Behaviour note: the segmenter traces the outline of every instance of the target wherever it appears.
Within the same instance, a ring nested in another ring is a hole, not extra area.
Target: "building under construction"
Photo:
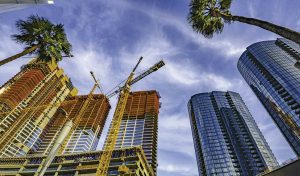
[[[97,80],[91,71],[92,76],[95,82],[94,86],[88,95],[76,96],[77,92],[71,82],[55,64],[37,63],[35,60],[24,66],[20,72],[0,88],[0,130],[1,134],[0,141],[0,175],[91,175],[103,176],[110,175],[125,175],[152,176],[156,175],[157,159],[157,126],[159,107],[159,94],[155,91],[130,92],[130,86],[163,66],[164,62],[160,61],[138,76],[133,78],[135,70],[141,61],[141,57],[128,78],[124,86],[105,96],[101,94],[94,94],[95,89],[100,87]],[[104,147],[104,151],[92,152],[96,147],[110,108],[108,98],[120,93],[118,102]]]
[[[56,105],[61,103],[68,97],[75,96],[78,91],[73,86],[69,78],[63,74],[63,70],[58,67],[55,63],[39,63],[34,60],[22,67],[20,72],[7,82],[0,88],[0,157],[6,157],[23,156],[31,150],[36,150],[37,146],[36,145],[45,127],[58,108]]]
[[[63,176],[93,176],[97,172],[97,168],[99,164],[99,159],[103,152],[101,151],[96,151],[92,152],[87,152],[75,154],[71,154],[59,155],[54,158],[52,162],[46,170],[44,176],[62,175]],[[140,147],[133,147],[127,148],[114,150],[111,158],[110,163],[108,170],[108,175],[115,176],[122,175],[121,168],[125,166],[129,171],[123,176],[154,176],[152,169],[148,166],[146,158],[143,151]],[[38,175],[43,168],[43,163],[47,157],[44,156],[30,156],[26,157],[0,158],[0,175],[16,175],[31,176]]]
[[[61,148],[62,153],[74,153],[90,151],[95,150],[96,148],[102,131],[110,108],[109,100],[102,94],[93,94],[89,100],[88,99],[88,95],[82,95],[78,96],[68,97],[63,104],[59,108],[45,128],[40,138],[40,142],[37,144],[37,148],[32,149],[30,153],[38,154],[47,155],[57,138],[61,130],[68,120],[77,121],[76,125],[69,136],[69,138],[65,140],[65,144],[62,149]],[[87,101],[87,106],[83,108],[83,104]]]
[[[115,148],[117,149],[135,146],[141,146],[144,151],[149,164],[156,174],[157,164],[157,142],[158,124],[159,102],[160,97],[157,91],[151,90],[153,91],[147,91],[131,92],[129,96],[127,101],[126,106],[120,127],[116,144]]]

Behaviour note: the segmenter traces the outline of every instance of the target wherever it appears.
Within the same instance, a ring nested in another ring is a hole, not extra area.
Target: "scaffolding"
[[[157,143],[158,121],[159,106],[160,106],[159,100],[160,96],[159,96],[158,92],[154,91],[145,91],[131,92],[128,98],[119,131],[117,141],[115,148],[119,148],[137,146],[142,146],[149,164],[153,169],[156,174],[157,162]]]
[[[30,62],[31,63],[23,67],[21,72],[3,86],[4,90],[0,95],[0,99],[1,105],[6,105],[10,107],[10,111],[1,112],[0,131],[1,136],[0,141],[0,151],[2,157],[17,156],[25,155],[30,149],[36,147],[34,144],[38,141],[38,137],[59,106],[47,106],[36,109],[31,109],[28,107],[37,107],[46,104],[60,104],[66,97],[75,95],[77,91],[71,84],[68,78],[63,74],[63,70],[59,69],[56,65]],[[23,111],[28,108],[30,110]]]
[[[77,124],[71,131],[68,139],[65,140],[66,144],[61,148],[60,152],[66,153],[81,152],[92,150],[95,150],[98,141],[104,126],[110,107],[108,99],[102,94],[93,94],[89,100],[89,102],[85,109],[83,109],[83,105],[86,101],[88,97],[87,95],[83,95],[70,97],[66,99],[58,109],[49,122],[43,131],[42,135],[40,137],[40,142],[37,147],[37,150],[31,150],[30,153],[35,154],[47,155],[58,135],[60,131],[68,120],[73,120],[78,117]],[[86,138],[87,137],[92,138],[92,140],[86,141],[85,149],[80,151],[75,148],[82,138]],[[80,111],[82,112],[80,116]]]
[[[103,153],[103,151],[95,151],[93,152],[86,152],[74,154],[69,154],[59,155],[55,156],[51,163],[45,172],[45,175],[62,175],[66,176],[68,175],[72,176],[77,175],[77,176],[92,175],[96,174],[99,163],[99,158]],[[120,170],[119,169],[123,167],[128,169],[128,172],[124,175],[129,176],[153,176],[155,175],[153,171],[149,166],[142,148],[138,147],[131,147],[129,148],[117,149],[112,152],[112,156],[110,160],[110,164],[108,167],[108,175],[115,176],[119,175]],[[28,155],[27,157],[22,157],[0,158],[0,175],[27,175],[32,176],[41,171],[41,166],[43,162],[46,158],[46,156],[32,156]]]

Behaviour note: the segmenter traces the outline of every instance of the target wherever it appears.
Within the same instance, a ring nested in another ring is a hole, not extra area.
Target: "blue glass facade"
[[[227,91],[229,92],[223,92],[216,91],[209,93],[202,93],[192,96],[188,104],[190,118],[196,156],[199,171],[199,175],[241,175],[245,176],[258,174],[266,169],[271,169],[278,165],[277,161],[246,106],[238,93]]]
[[[294,66],[300,59],[300,45],[297,44],[286,39],[278,39],[275,41],[267,41],[256,43],[248,47],[246,51],[243,53],[238,62],[238,69],[246,81],[264,106],[297,155],[300,156],[300,117],[299,119],[300,111],[300,70]]]

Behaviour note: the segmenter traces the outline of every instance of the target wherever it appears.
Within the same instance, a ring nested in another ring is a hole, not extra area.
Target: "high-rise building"
[[[278,39],[275,41],[265,41],[256,43],[248,47],[246,51],[243,53],[238,62],[238,69],[246,81],[264,106],[290,145],[298,156],[300,156],[300,80],[300,71],[296,66],[300,59],[300,45],[285,39]]]
[[[77,89],[73,87],[72,83],[68,77],[63,74],[63,70],[58,67],[55,63],[39,63],[34,60],[22,67],[21,71],[17,74],[0,88],[0,157],[5,157],[22,156],[29,152],[30,149],[36,149],[36,144],[43,130],[58,108],[58,104],[62,102],[68,97],[73,96],[77,94]]]
[[[43,164],[46,160],[46,156],[40,156],[42,155],[34,156],[18,157],[4,158],[0,158],[0,175],[10,176],[21,175],[25,175],[30,176],[37,175],[41,174],[41,170],[45,167],[45,176],[61,175],[62,176],[92,176],[96,175],[97,169],[99,165],[99,158],[103,151],[94,151],[92,152],[86,152],[74,154],[69,154],[59,155],[55,156],[53,160],[49,165]],[[124,149],[117,149],[113,151],[108,170],[108,175],[111,176],[123,175],[140,176],[155,176],[154,172],[149,166],[143,151],[140,147],[131,147]],[[126,172],[126,174],[122,174],[122,167]]]
[[[25,8],[31,5],[46,4],[53,4],[54,2],[54,0],[1,0],[0,3],[0,13],[12,11]]]
[[[188,104],[191,125],[195,150],[199,173],[199,175],[235,175],[252,176],[264,171],[264,170],[273,168],[278,165],[277,161],[249,111],[239,94],[231,91],[226,92],[214,91],[209,93],[202,93],[192,96]]]
[[[116,144],[115,148],[117,149],[130,147],[135,146],[141,146],[143,149],[149,164],[156,173],[157,166],[157,143],[158,121],[158,116],[160,104],[159,101],[160,95],[155,91],[140,91],[138,92],[131,92],[129,96],[127,101],[125,110],[120,127]]]
[[[61,149],[63,153],[74,153],[91,151],[96,149],[97,145],[105,123],[110,107],[108,99],[102,94],[94,94],[91,99],[88,100],[88,96],[86,95],[75,96],[67,98],[59,108],[45,128],[42,133],[36,145],[37,147],[31,150],[31,153],[45,155],[47,155],[67,121],[71,120],[75,121],[75,117],[78,121],[78,124],[66,142],[65,148]],[[87,107],[83,108],[84,101],[88,101]],[[84,111],[81,113],[79,112]]]

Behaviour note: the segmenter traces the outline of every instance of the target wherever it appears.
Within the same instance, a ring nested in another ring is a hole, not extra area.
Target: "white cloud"
[[[252,18],[256,16],[255,11],[253,5],[254,7],[253,2],[249,1],[247,1],[248,3],[247,4],[249,5],[247,5],[250,16],[251,18],[252,16]]]
[[[159,37],[155,35],[139,42],[138,46],[134,52],[129,52],[124,49],[121,51],[120,60],[123,66],[131,69],[141,55],[145,56],[145,57],[141,64],[142,69],[148,68],[152,65],[160,59],[158,58],[164,58],[166,64],[163,69],[154,75],[155,81],[160,80],[159,82],[168,82],[172,84],[176,84],[178,86],[190,86],[201,85],[201,87],[209,87],[213,89],[222,90],[226,90],[230,89],[233,85],[232,83],[240,85],[242,81],[236,80],[229,80],[220,75],[217,75],[211,72],[207,72],[199,66],[194,65],[190,59],[186,58],[177,58],[184,52],[178,48],[173,45],[163,36],[158,35]],[[126,71],[129,72],[129,70]]]
[[[159,149],[170,150],[174,151],[175,152],[180,152],[192,157],[194,157],[194,151],[192,137],[191,131],[190,127],[188,114],[183,115],[184,114],[178,113],[182,115],[180,116],[180,117],[175,114],[171,114],[170,113],[169,118],[167,114],[162,114],[159,118],[159,137],[158,141]]]
[[[14,29],[13,28],[3,24],[1,24],[0,27],[1,40],[0,45],[0,60],[2,60],[8,57],[16,54],[19,52],[23,51],[22,45],[18,44],[14,41],[12,40],[10,36],[14,33]],[[31,59],[29,58],[18,58],[18,59],[4,65],[0,67],[0,85],[1,85],[18,72],[20,71],[20,67],[28,61]]]
[[[14,40],[13,42],[12,38],[9,36],[13,34],[13,28],[2,24],[0,27],[1,38],[0,47],[1,48],[0,53],[0,57],[2,58],[7,57],[11,55],[16,54],[16,52],[21,52],[22,50],[21,45],[17,44]]]
[[[166,65],[166,69],[164,73],[163,73],[165,78],[168,78],[165,80],[174,84],[183,85],[190,85],[194,84],[199,83],[200,80],[199,79],[201,76],[197,74],[196,70],[195,72],[192,68],[188,67],[192,65],[184,63],[179,63],[168,61]]]
[[[190,172],[190,168],[189,167],[185,167],[181,165],[181,166],[170,164],[161,164],[163,165],[159,165],[158,169],[162,170],[163,171],[177,173],[177,172],[184,173],[188,173]]]
[[[108,55],[104,54],[101,47],[95,48],[95,46],[89,45],[85,46],[81,46],[79,50],[73,52],[74,56],[73,58],[67,58],[62,61],[60,65],[71,78],[75,84],[75,86],[79,88],[80,93],[88,93],[94,83],[89,71],[93,71],[96,77],[96,78],[100,80],[100,84],[106,90],[110,88],[112,84],[116,83],[115,75],[112,69],[112,58]]]
[[[233,81],[235,85],[240,85],[242,81],[232,80],[226,79],[226,78],[220,75],[215,74],[211,72],[207,72],[203,70],[200,68],[196,69],[189,61],[177,62],[173,62],[169,61],[166,66],[166,70],[162,73],[160,74],[164,74],[164,78],[165,80],[174,84],[190,86],[194,86],[207,87],[213,90],[223,90],[225,91],[233,87]]]
[[[161,128],[165,130],[169,130],[171,131],[175,130],[182,131],[187,131],[185,130],[190,129],[190,124],[188,119],[187,114],[171,114],[173,115],[168,115],[164,117],[160,117],[159,119],[159,123],[160,127]]]
[[[163,75],[162,77],[164,80],[169,82],[173,84],[181,85],[185,85],[191,87],[197,86],[200,91],[201,89],[202,88],[206,88],[212,90],[221,90],[226,91],[232,88],[233,86],[240,87],[242,83],[241,80],[235,79],[228,79],[222,76],[223,75],[218,75],[212,72],[208,72],[201,68],[200,66],[196,67],[187,59],[183,59],[185,60],[181,62],[176,62],[168,61],[166,65],[166,71],[159,73]]]
[[[238,57],[240,56],[247,46],[247,44],[237,40],[234,41],[229,39],[223,38],[225,39],[221,38],[205,39],[201,34],[198,34],[192,30],[191,26],[190,26],[186,20],[182,20],[182,17],[177,17],[173,16],[168,13],[162,11],[158,11],[153,9],[150,11],[146,9],[140,8],[141,7],[138,8],[133,5],[129,6],[128,7],[139,11],[146,14],[155,20],[162,25],[169,25],[181,32],[186,39],[186,40],[191,41],[197,44],[201,48],[209,48],[215,50],[223,56],[225,55],[227,59],[231,58]]]

